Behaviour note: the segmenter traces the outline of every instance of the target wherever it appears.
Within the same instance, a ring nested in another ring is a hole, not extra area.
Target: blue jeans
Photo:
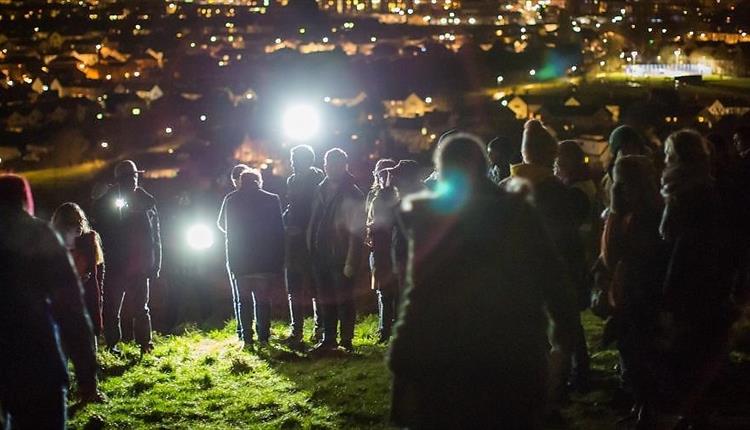
[[[270,291],[272,287],[274,279],[273,275],[264,275],[243,276],[237,277],[238,290],[240,302],[240,317],[242,328],[242,338],[247,343],[253,342],[253,331],[252,327],[253,319],[250,313],[250,309],[254,309],[255,331],[257,332],[258,340],[262,342],[268,342],[270,335],[270,316],[271,312]]]

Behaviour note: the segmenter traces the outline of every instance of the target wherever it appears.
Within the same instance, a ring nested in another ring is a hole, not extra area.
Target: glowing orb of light
[[[214,235],[212,230],[205,224],[195,224],[188,228],[186,238],[188,245],[195,250],[204,250],[210,248],[214,243]]]
[[[282,125],[284,133],[289,139],[300,141],[308,140],[314,137],[319,132],[320,126],[320,119],[319,112],[311,106],[307,105],[296,105],[287,109],[283,115],[282,120]]]

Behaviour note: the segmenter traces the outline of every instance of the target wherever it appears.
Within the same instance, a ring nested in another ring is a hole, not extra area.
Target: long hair
[[[704,184],[711,181],[711,163],[708,143],[698,132],[688,129],[684,129],[671,134],[665,142],[665,151],[667,155],[667,165],[662,176],[662,193],[665,197],[669,197],[700,184]]]
[[[62,233],[73,228],[80,228],[83,234],[89,233],[91,230],[90,224],[84,212],[77,203],[67,202],[58,207],[53,214],[51,221],[52,226],[59,232]]]
[[[23,176],[12,174],[0,174],[0,207],[3,207],[24,210],[31,215],[34,216],[34,202],[31,188],[28,182]]]

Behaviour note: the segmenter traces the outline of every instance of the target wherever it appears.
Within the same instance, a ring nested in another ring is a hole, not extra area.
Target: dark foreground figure
[[[566,290],[562,288],[564,267],[542,225],[530,206],[519,197],[503,192],[487,178],[487,157],[481,143],[470,135],[456,134],[439,145],[435,161],[439,173],[438,194],[407,199],[402,206],[403,216],[411,242],[408,286],[389,355],[389,365],[394,375],[392,417],[396,425],[412,428],[483,428],[528,429],[539,428],[546,390],[547,356],[548,350],[546,306],[560,333],[569,333],[573,319]],[[566,349],[569,342],[560,337],[561,346]]]
[[[0,275],[0,421],[4,428],[25,429],[61,429],[65,428],[68,379],[63,349],[74,363],[80,396],[85,400],[96,398],[96,362],[91,324],[84,307],[80,283],[68,254],[59,239],[46,222],[32,216],[33,205],[28,184],[18,176],[0,175],[0,259],[3,265]]]

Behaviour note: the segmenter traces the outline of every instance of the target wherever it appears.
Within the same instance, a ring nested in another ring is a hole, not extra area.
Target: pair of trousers
[[[113,347],[122,339],[121,312],[123,305],[132,312],[132,320],[125,321],[127,332],[133,331],[135,340],[142,348],[151,344],[151,324],[150,311],[148,306],[149,298],[149,278],[145,276],[131,276],[115,273],[108,273],[104,283],[103,312],[105,341],[108,347]]]
[[[61,386],[57,387],[42,387],[28,386],[26,390],[2,397],[0,407],[0,424],[3,424],[2,430],[32,430],[60,430],[66,428],[67,414],[67,389]]]
[[[240,297],[237,278],[228,266],[227,268],[232,297],[233,311],[236,322],[236,333],[239,339],[243,341],[243,330],[242,321],[252,321],[251,307],[247,306],[244,308],[241,307]]]
[[[340,339],[342,344],[352,343],[356,316],[354,298],[354,281],[343,274],[343,267],[317,266],[315,272],[316,276],[318,303],[322,312],[323,330],[323,343],[336,346],[338,327],[340,323]]]
[[[287,269],[285,274],[289,305],[290,317],[291,334],[293,338],[301,339],[303,335],[304,319],[310,312],[306,312],[311,304],[311,311],[314,321],[314,333],[317,334],[322,330],[322,321],[321,314],[318,310],[316,295],[314,289],[313,280],[310,271],[301,270]]]
[[[379,321],[379,335],[384,338],[387,338],[391,336],[392,328],[397,315],[399,299],[399,292],[390,290],[377,290],[378,299]]]
[[[242,331],[242,339],[247,343],[253,342],[253,315],[255,322],[255,328],[259,341],[267,343],[270,338],[270,321],[271,307],[270,294],[272,285],[274,279],[272,275],[263,275],[237,276],[238,293],[240,302],[239,307],[239,312]]]

